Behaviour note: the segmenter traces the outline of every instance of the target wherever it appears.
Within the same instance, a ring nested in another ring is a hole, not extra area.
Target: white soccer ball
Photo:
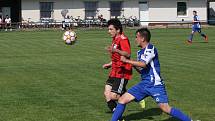
[[[76,41],[77,37],[76,33],[73,31],[68,30],[70,31],[65,31],[63,35],[63,39],[66,44],[72,44]]]

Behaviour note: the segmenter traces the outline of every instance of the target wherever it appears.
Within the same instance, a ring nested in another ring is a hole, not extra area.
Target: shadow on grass
[[[125,118],[125,121],[129,121],[134,120],[132,121],[137,120],[137,121],[143,119],[153,120],[151,121],[157,120],[152,117],[154,116],[161,115],[162,113],[162,111],[158,108],[152,108],[147,110],[146,110],[131,114],[123,117],[124,120]],[[162,121],[180,121],[171,117]]]
[[[205,42],[204,40],[202,41],[195,41],[192,43],[197,43],[208,44],[210,42]]]
[[[137,120],[144,119],[153,120],[153,116],[160,115],[162,114],[162,111],[158,108],[153,108],[139,112],[128,115],[123,118],[127,121],[132,120]]]
[[[181,121],[172,117],[171,117],[165,120],[162,121]]]

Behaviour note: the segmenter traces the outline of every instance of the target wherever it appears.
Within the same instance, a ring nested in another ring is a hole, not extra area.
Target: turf
[[[103,70],[101,65],[110,61],[109,56],[104,48],[111,43],[111,39],[108,35],[106,29],[77,29],[78,40],[75,45],[69,46],[65,45],[62,40],[62,31],[55,30],[39,31],[26,31],[0,32],[0,57],[0,121],[106,121],[110,120],[111,116],[106,106],[103,95],[103,88],[108,74],[108,70]],[[214,98],[215,90],[215,67],[214,63],[215,53],[215,36],[213,35],[215,28],[206,28],[202,30],[209,35],[209,43],[205,43],[199,35],[195,35],[193,45],[188,45],[184,43],[190,33],[190,29],[152,29],[152,43],[158,48],[162,77],[164,78],[169,98],[170,104],[181,109],[195,120],[207,121],[211,121],[215,120],[214,114],[215,114]],[[124,118],[129,121],[174,121],[176,120],[161,112],[151,98],[146,98],[146,109],[142,110],[137,103],[129,103],[124,114]],[[126,29],[125,33],[129,36],[132,48],[132,58],[136,59],[136,51],[139,49],[135,46],[134,39],[134,34],[135,30]],[[135,71],[132,79],[127,86],[130,87],[139,81],[139,75]]]

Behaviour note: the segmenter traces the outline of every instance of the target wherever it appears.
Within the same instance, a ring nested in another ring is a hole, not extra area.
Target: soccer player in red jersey
[[[107,105],[110,109],[112,113],[113,112],[117,104],[116,102],[122,94],[126,92],[126,86],[128,82],[129,79],[131,79],[132,73],[132,67],[130,64],[124,63],[120,60],[120,57],[123,56],[129,59],[131,54],[130,43],[127,37],[124,35],[121,22],[117,19],[112,19],[108,21],[108,32],[113,39],[112,40],[112,45],[107,47],[106,49],[108,50],[111,56],[111,62],[108,63],[103,65],[103,68],[106,69],[111,68],[111,72],[110,70],[108,81],[107,79],[104,91],[104,95],[107,103]]]

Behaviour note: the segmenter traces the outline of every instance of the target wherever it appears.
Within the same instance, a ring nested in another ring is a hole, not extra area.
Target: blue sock
[[[201,36],[205,38],[207,36],[203,33],[201,33]]]
[[[189,39],[189,41],[192,41],[193,37],[193,34],[190,34]]]
[[[186,115],[178,109],[174,108],[171,108],[170,115],[176,118],[181,120],[182,121],[191,121],[191,118]]]
[[[116,108],[112,116],[112,117],[111,121],[116,121],[121,118],[126,106],[127,105],[118,103]]]

